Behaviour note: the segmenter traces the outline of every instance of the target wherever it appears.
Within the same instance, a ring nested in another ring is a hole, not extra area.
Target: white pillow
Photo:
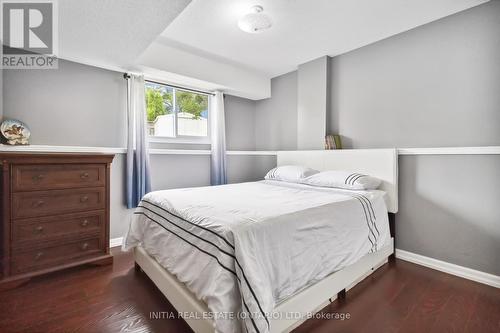
[[[319,171],[303,166],[288,165],[286,166],[280,166],[272,169],[266,174],[265,179],[268,180],[272,180],[283,181],[287,182],[300,183],[302,180],[319,172]]]
[[[317,173],[302,180],[302,183],[309,185],[323,187],[328,187],[341,188],[355,190],[373,190],[378,188],[382,182],[380,179],[358,173],[343,171],[335,171],[331,170]]]

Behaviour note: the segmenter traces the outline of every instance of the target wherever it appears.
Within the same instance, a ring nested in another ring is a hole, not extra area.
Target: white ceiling
[[[58,4],[59,16],[59,57],[65,59],[101,66],[122,68],[134,64],[137,58],[179,14],[188,5],[191,0],[59,0]]]
[[[59,57],[65,59],[112,69],[139,71],[169,82],[190,85],[207,89],[220,89],[234,95],[254,99],[270,97],[270,78],[294,70],[299,65],[325,55],[335,56],[483,3],[488,0],[142,0],[59,0]],[[272,28],[260,34],[246,34],[237,27],[237,20],[249,11],[249,7],[261,4],[274,23]]]
[[[269,77],[273,77],[296,69],[298,65],[325,55],[335,56],[388,37],[483,3],[488,0],[302,0],[193,0],[186,8],[167,28],[161,35],[162,44],[193,53],[199,56],[215,59],[255,70]],[[242,32],[237,26],[238,19],[247,12],[251,6],[257,4],[262,5],[266,13],[271,16],[274,23],[272,28],[259,34],[250,34]]]

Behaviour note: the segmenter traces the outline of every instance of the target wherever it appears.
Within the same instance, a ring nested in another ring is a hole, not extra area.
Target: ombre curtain
[[[145,93],[145,84],[143,76],[131,74],[128,80],[127,99],[127,121],[128,127],[127,134],[127,156],[126,175],[127,179],[126,184],[126,199],[128,208],[135,208],[145,194],[151,191],[150,161],[149,160],[146,112]]]
[[[227,183],[226,158],[225,122],[224,107],[224,97],[222,92],[216,92],[215,96],[211,97],[211,108],[210,112],[211,124],[211,185],[221,185]]]

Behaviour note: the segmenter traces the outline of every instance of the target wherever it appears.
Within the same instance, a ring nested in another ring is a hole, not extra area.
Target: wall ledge
[[[0,145],[0,152],[33,152],[56,153],[97,153],[126,154],[126,148],[112,147],[96,147],[74,146],[31,145],[25,146],[18,146]],[[478,147],[446,147],[424,148],[398,148],[398,155],[500,155],[500,146],[480,146]],[[211,155],[210,150],[169,149],[157,149],[150,149],[151,155]],[[228,150],[227,155],[273,156],[277,155],[277,151],[257,150]]]
[[[478,147],[446,147],[424,148],[398,148],[398,154],[401,155],[495,155],[500,154],[500,146],[480,146]]]
[[[31,152],[54,153],[95,153],[118,154],[126,154],[126,148],[108,147],[96,147],[74,146],[62,146],[40,145],[14,146],[6,145],[0,145],[0,152]],[[173,149],[150,149],[150,154],[155,155],[210,155],[212,151],[208,150]],[[236,150],[232,151],[227,151],[227,155],[242,155],[265,156],[274,156],[278,153],[275,151],[248,151]]]
[[[32,152],[55,153],[101,153],[118,154],[127,152],[125,148],[107,147],[97,147],[75,146],[62,146],[40,145],[13,146],[1,144],[0,147],[0,152]]]
[[[500,288],[500,277],[492,274],[480,271],[465,267],[439,260],[399,249],[395,249],[396,258],[443,272],[467,279],[491,286],[498,288]]]

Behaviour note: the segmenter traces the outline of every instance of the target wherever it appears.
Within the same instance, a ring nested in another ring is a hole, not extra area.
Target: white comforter
[[[254,182],[220,186],[170,190],[153,192],[145,196],[136,211],[123,245],[124,250],[140,245],[166,269],[184,283],[197,297],[205,302],[214,316],[216,332],[269,332],[269,316],[276,305],[299,291],[332,273],[354,263],[367,253],[379,250],[390,238],[386,205],[381,191],[354,191],[316,187],[272,181]]]

